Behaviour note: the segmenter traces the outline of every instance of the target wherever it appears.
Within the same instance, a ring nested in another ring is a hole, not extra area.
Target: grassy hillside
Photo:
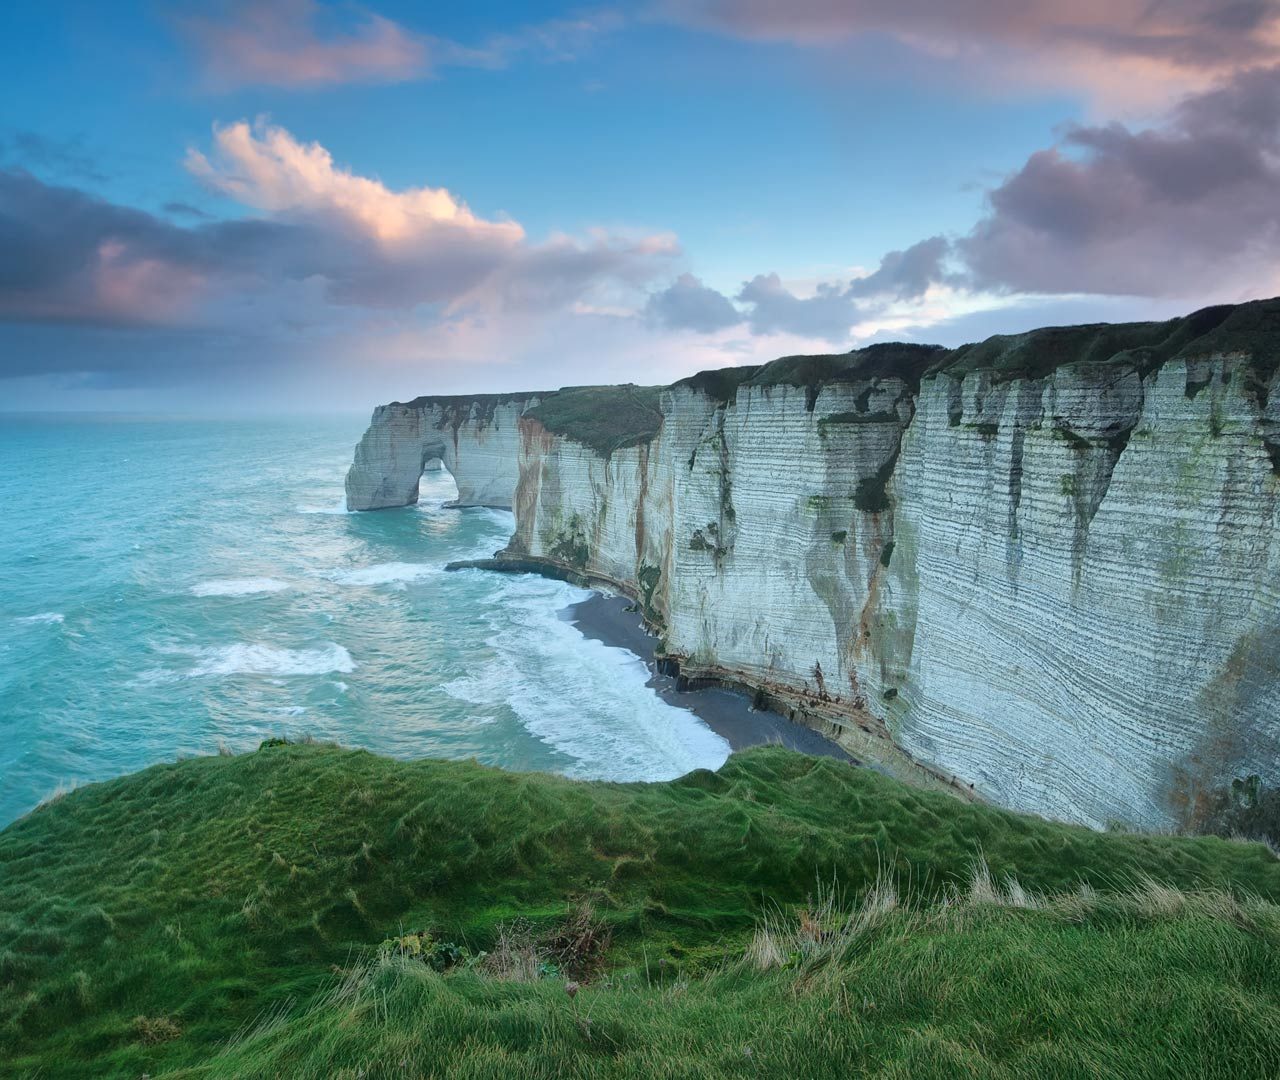
[[[778,1076],[876,1074],[891,1076],[1275,1076],[1280,1070],[1279,862],[1263,847],[1216,840],[1096,834],[918,792],[869,771],[767,747],[736,756],[721,770],[658,785],[585,783],[445,762],[400,762],[337,748],[274,745],[244,756],[195,759],[76,791],[0,832],[0,1074],[20,1076]]]

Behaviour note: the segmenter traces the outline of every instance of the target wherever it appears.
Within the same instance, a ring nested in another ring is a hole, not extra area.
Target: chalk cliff
[[[1002,805],[1099,825],[1115,820],[1148,826],[1190,823],[1235,780],[1280,781],[1280,304],[1280,300],[1214,308],[1172,322],[1052,328],[955,349],[887,344],[840,356],[786,358],[762,367],[705,372],[666,388],[587,388],[495,398],[430,398],[378,408],[347,480],[350,506],[360,509],[412,503],[424,462],[439,456],[457,479],[461,503],[512,505],[517,522],[503,562],[607,580],[635,596],[685,676],[739,682],[900,772],[912,762]]]
[[[458,488],[457,506],[489,506],[508,509],[512,506],[517,478],[516,466],[519,443],[518,420],[524,411],[540,402],[539,394],[421,397],[407,403],[396,402],[376,408],[369,428],[356,448],[354,460],[345,482],[348,509],[367,510],[416,504],[420,478],[428,462],[438,458],[453,475]]]

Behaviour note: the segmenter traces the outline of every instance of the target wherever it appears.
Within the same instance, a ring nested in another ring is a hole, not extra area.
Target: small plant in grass
[[[169,1017],[159,1016],[155,1017],[139,1015],[134,1018],[132,1023],[135,1039],[145,1045],[155,1045],[180,1038],[182,1033],[178,1024]]]
[[[438,972],[444,972],[467,962],[471,957],[470,950],[451,941],[438,941],[427,931],[416,931],[385,940],[378,948],[378,955],[383,958],[398,957],[420,961]]]
[[[541,948],[558,969],[573,979],[584,983],[592,980],[601,971],[612,937],[612,932],[599,918],[590,899],[583,899],[572,907],[566,919],[542,936]]]

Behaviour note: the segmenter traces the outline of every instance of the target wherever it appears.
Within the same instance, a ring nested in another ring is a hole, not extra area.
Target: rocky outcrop
[[[633,594],[663,636],[664,651],[690,679],[713,677],[753,687],[856,750],[901,770],[909,760],[1003,805],[1097,825],[1115,821],[1151,826],[1191,823],[1236,780],[1280,781],[1280,301],[1211,309],[1170,323],[1054,328],[951,351],[917,346],[879,346],[843,356],[788,358],[766,366],[704,373],[660,391],[655,422],[637,405],[610,446],[582,419],[581,398],[529,394],[503,431],[504,463],[492,472],[511,490],[517,525],[506,557],[609,581]],[[386,505],[411,488],[442,423],[435,411],[413,422],[387,406],[376,414],[352,471],[368,504]]]
[[[525,410],[540,403],[540,394],[420,397],[408,403],[395,402],[375,409],[370,426],[356,448],[354,460],[346,478],[346,502],[350,510],[368,510],[416,504],[421,476],[428,463],[438,458],[456,479],[459,506],[485,505],[509,510],[513,504],[517,475],[518,420]]]

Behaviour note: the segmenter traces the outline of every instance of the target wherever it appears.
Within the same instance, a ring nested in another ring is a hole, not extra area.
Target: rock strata
[[[909,761],[1001,805],[1100,826],[1115,821],[1146,826],[1192,825],[1233,781],[1280,781],[1280,301],[1263,301],[1156,323],[1051,328],[958,349],[889,345],[838,356],[786,358],[761,367],[705,372],[664,389],[598,388],[494,398],[430,398],[378,408],[347,479],[350,506],[362,509],[413,503],[422,466],[438,456],[457,478],[460,503],[510,505],[517,516],[505,563],[611,582],[637,599],[672,662],[691,678],[717,678],[758,689],[863,756],[878,742],[889,765]],[[613,404],[619,425],[609,438],[599,410]]]

